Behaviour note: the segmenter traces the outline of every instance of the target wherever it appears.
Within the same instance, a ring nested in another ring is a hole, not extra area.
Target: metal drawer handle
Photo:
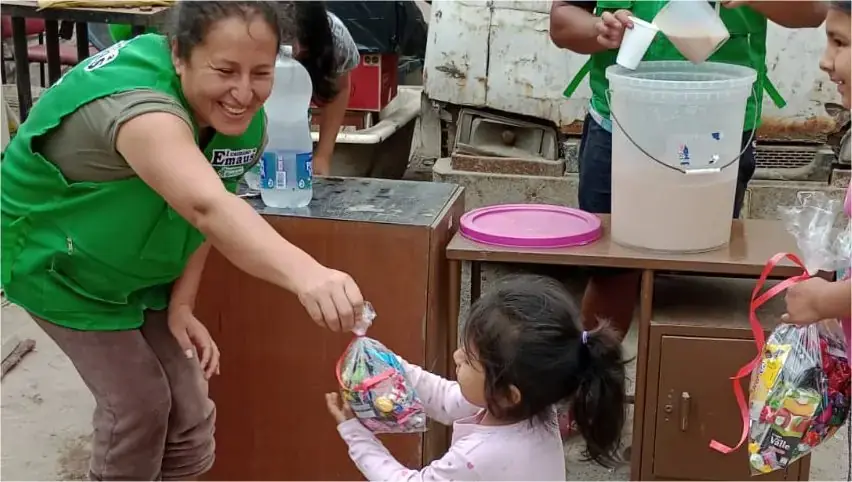
[[[687,392],[682,392],[680,400],[680,430],[685,433],[688,429],[688,422],[689,418],[691,395]]]

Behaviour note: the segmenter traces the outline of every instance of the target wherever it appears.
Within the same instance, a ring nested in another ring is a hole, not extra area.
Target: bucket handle
[[[753,129],[749,139],[742,151],[738,154],[730,161],[720,167],[710,167],[688,170],[668,164],[658,159],[649,153],[634,140],[626,131],[620,123],[612,109],[611,94],[612,90],[607,88],[606,93],[607,103],[610,109],[610,116],[612,120],[620,129],[625,136],[640,152],[658,164],[666,168],[679,172],[686,175],[707,174],[713,174],[718,173],[737,162],[745,153],[754,141],[757,129]],[[756,126],[760,109],[755,109],[754,116],[754,125]],[[753,87],[752,91],[757,98],[756,91]]]

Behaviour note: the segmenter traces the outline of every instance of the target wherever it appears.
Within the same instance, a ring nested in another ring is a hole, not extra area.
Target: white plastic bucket
[[[612,150],[612,239],[620,244],[648,250],[680,253],[710,251],[724,246],[729,242],[747,99],[752,92],[757,75],[752,68],[711,62],[696,65],[686,61],[642,62],[635,71],[614,64],[605,71],[610,84],[610,106],[613,125]]]

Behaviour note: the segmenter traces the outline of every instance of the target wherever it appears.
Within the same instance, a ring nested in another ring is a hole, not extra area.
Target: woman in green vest
[[[237,183],[263,152],[266,125],[262,105],[270,94],[281,32],[274,2],[244,1],[201,2],[185,1],[174,7],[175,34],[169,38],[151,33],[117,43],[73,68],[41,96],[3,154],[0,193],[0,237],[2,281],[7,298],[24,308],[69,357],[96,399],[90,480],[166,480],[194,478],[207,471],[213,462],[215,407],[207,395],[207,379],[219,371],[219,349],[193,312],[198,283],[211,244],[243,271],[295,293],[315,322],[336,331],[351,329],[364,301],[358,287],[349,275],[323,266],[279,235],[250,205],[235,195]]]
[[[327,10],[325,1],[277,2],[280,17],[283,23],[293,22],[292,28],[283,30],[294,34],[283,39],[285,43],[295,45],[295,56],[309,73],[314,91],[313,102],[323,108],[319,129],[319,137],[313,157],[313,174],[322,176],[331,175],[331,161],[335,147],[337,135],[343,122],[349,102],[351,90],[351,72],[361,63],[357,44],[344,24],[337,16]],[[114,42],[132,38],[131,26],[126,24],[109,24],[109,31]],[[145,33],[156,33],[157,29],[149,27]]]
[[[614,64],[624,31],[632,26],[628,16],[632,15],[650,22],[669,0],[570,0],[553,2],[550,15],[550,36],[555,45],[582,54],[590,54],[590,59],[570,83],[564,94],[569,97],[588,74],[592,95],[588,114],[585,119],[579,154],[579,208],[596,213],[609,213],[611,208],[611,176],[612,130],[606,93],[608,86],[605,69]],[[767,1],[729,0],[722,2],[721,18],[731,34],[729,39],[709,60],[749,66],[759,72],[754,93],[748,101],[744,132],[742,138],[744,153],[740,160],[733,216],[738,218],[746,189],[755,169],[754,145],[750,143],[752,131],[758,127],[764,89],[779,108],[785,103],[766,76],[766,51],[767,19],[786,27],[818,27],[824,20],[827,8],[822,1]],[[621,270],[596,270],[590,277],[582,303],[583,318],[592,330],[598,319],[609,319],[623,336],[629,330],[636,304],[640,280],[640,272]],[[685,60],[664,35],[656,37],[643,60]]]

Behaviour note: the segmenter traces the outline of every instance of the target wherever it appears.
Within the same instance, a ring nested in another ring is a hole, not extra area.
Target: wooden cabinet
[[[292,294],[243,273],[214,250],[206,266],[196,312],[216,340],[221,350],[221,374],[211,381],[211,396],[217,405],[216,462],[207,480],[362,480],[324,405],[324,393],[337,390],[334,365],[353,335],[332,333],[315,325]],[[405,358],[436,373],[447,373],[449,270],[444,251],[463,211],[462,189],[454,185],[370,179],[338,179],[316,180],[314,200],[307,210],[289,211],[265,208],[259,200],[251,201],[277,231],[327,266],[351,273],[378,316],[369,334]],[[401,463],[416,469],[444,452],[448,443],[448,430],[433,424],[426,434],[382,436],[384,443]]]
[[[756,348],[748,322],[748,304],[754,284],[754,280],[687,276],[658,276],[654,285],[653,310],[648,349],[648,376],[644,387],[645,399],[641,462],[641,479],[649,480],[807,480],[809,471],[809,457],[804,458],[784,471],[778,471],[759,477],[751,477],[747,457],[747,442],[736,452],[726,455],[709,448],[709,442],[714,439],[729,445],[735,444],[742,431],[741,415],[732,388],[730,378],[743,365],[755,357]],[[770,303],[758,313],[767,335],[783,311],[783,295]],[[748,380],[742,380],[744,391],[748,397]]]

